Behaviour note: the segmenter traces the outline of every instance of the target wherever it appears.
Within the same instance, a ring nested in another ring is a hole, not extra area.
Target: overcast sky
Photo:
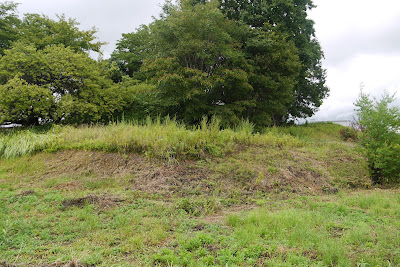
[[[379,97],[385,89],[392,93],[396,92],[400,98],[400,0],[380,0],[379,2],[370,0],[313,0],[317,6],[309,15],[315,22],[316,33],[326,56],[322,66],[327,70],[327,84],[330,89],[330,95],[325,101],[319,112],[311,120],[333,120],[352,119],[354,108],[353,104],[359,93],[361,84],[364,83],[364,91]],[[21,15],[25,13],[40,13],[52,17],[56,14],[64,14],[68,17],[76,18],[81,24],[81,29],[89,29],[94,25],[98,30],[99,41],[110,43],[102,49],[106,59],[114,49],[116,41],[121,38],[121,34],[131,32],[141,24],[147,24],[152,21],[152,17],[159,14],[163,0],[106,0],[67,0],[16,0],[21,4],[18,9]]]

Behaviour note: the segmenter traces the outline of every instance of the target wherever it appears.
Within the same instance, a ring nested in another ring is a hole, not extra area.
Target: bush
[[[396,181],[400,178],[400,111],[398,106],[391,106],[395,99],[394,97],[385,92],[380,101],[361,92],[360,96],[356,103],[357,109],[356,109],[360,124],[364,129],[362,134],[360,135],[361,143],[365,149],[366,156],[368,161],[372,182],[380,184],[387,182]]]
[[[344,127],[339,131],[341,138],[345,141],[352,140],[350,141],[355,141],[357,139],[357,135],[358,131],[356,129],[349,127]]]

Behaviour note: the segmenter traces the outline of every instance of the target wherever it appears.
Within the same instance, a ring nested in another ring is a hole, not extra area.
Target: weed
[[[199,198],[201,199],[193,199],[183,198],[177,201],[177,208],[182,210],[186,212],[186,213],[190,215],[197,216],[213,213],[221,209],[220,202],[215,199],[211,198],[205,199]]]
[[[44,150],[52,152],[60,150],[76,149],[95,150],[101,150],[109,152],[121,152],[125,153],[132,152],[143,153],[150,157],[172,160],[178,160],[188,158],[201,158],[208,154],[220,157],[234,150],[236,145],[243,144],[291,146],[298,146],[298,141],[294,138],[287,136],[278,136],[271,134],[253,134],[253,125],[244,120],[235,130],[229,129],[220,130],[220,123],[219,119],[213,119],[208,124],[206,119],[197,127],[190,129],[173,119],[167,117],[162,123],[158,120],[153,121],[149,118],[142,124],[127,122],[112,123],[107,126],[98,125],[94,126],[64,127],[56,126],[45,132],[30,130],[12,132],[0,135],[0,157],[9,158],[32,154]]]
[[[357,139],[358,131],[355,129],[348,127],[344,127],[346,128],[342,128],[339,132],[341,137],[343,141],[356,141]]]

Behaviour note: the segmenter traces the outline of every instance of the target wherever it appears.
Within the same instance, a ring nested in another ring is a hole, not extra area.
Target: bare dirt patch
[[[332,179],[323,160],[314,159],[308,154],[294,148],[290,151],[282,151],[276,150],[273,154],[265,153],[264,148],[256,147],[251,147],[246,155],[250,156],[248,168],[254,172],[254,177],[250,185],[253,190],[257,190],[265,192],[285,192],[301,194],[309,194],[336,193],[338,189],[332,186]]]
[[[120,186],[124,189],[152,194],[159,194],[166,197],[171,196],[216,195],[225,197],[246,199],[257,192],[274,193],[321,194],[335,194],[338,190],[332,183],[333,178],[330,174],[328,165],[324,159],[313,158],[309,153],[296,149],[288,150],[278,149],[273,150],[263,147],[249,146],[242,148],[232,155],[221,158],[213,158],[200,162],[193,160],[182,161],[178,163],[170,164],[164,161],[149,159],[143,155],[133,154],[110,153],[97,151],[61,151],[44,157],[44,170],[39,174],[36,180],[52,179],[57,181],[53,187],[58,190],[68,191],[79,190],[85,187],[90,189],[111,186]],[[94,182],[98,183],[91,187],[87,184]],[[346,162],[353,159],[343,158]]]
[[[209,176],[210,172],[206,167],[202,168],[198,168],[195,161],[185,161],[175,164],[168,164],[164,162],[154,160],[150,160],[143,156],[135,154],[126,154],[86,151],[63,151],[53,154],[45,163],[45,171],[41,179],[63,176],[80,177],[93,177],[93,179],[111,178],[120,179],[128,179],[129,184],[127,189],[142,191],[142,192],[167,194],[174,193],[181,193],[183,187],[189,190],[198,186],[205,179]],[[55,189],[64,190],[73,190],[83,186],[80,179],[73,181],[69,181],[57,185]]]
[[[84,197],[65,200],[62,203],[65,208],[71,207],[73,206],[82,207],[86,204],[92,204],[102,209],[106,209],[124,201],[123,199],[118,198],[114,196],[102,195],[104,196],[99,196],[92,194],[91,194]]]
[[[152,164],[145,158],[139,155],[133,154],[126,155],[117,153],[111,153],[92,151],[61,151],[51,155],[53,156],[45,162],[46,171],[44,176],[50,176],[52,177],[62,175],[68,175],[72,174],[77,175],[91,175],[99,177],[122,176],[128,173],[139,171],[149,168]]]
[[[15,194],[15,198],[25,197],[26,196],[33,195],[35,194],[34,190],[23,190],[22,192],[16,195]]]

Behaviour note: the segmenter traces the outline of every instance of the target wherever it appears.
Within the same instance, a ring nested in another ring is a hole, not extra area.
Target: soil
[[[279,165],[276,172],[271,173],[263,163],[250,160],[252,165],[248,168],[255,174],[242,179],[240,163],[237,170],[233,169],[223,172],[211,168],[204,162],[200,165],[198,161],[192,160],[182,161],[178,163],[168,164],[168,162],[149,159],[142,155],[132,154],[111,153],[96,151],[77,151],[61,151],[44,157],[44,170],[37,174],[36,179],[44,180],[48,178],[67,177],[75,177],[75,178],[56,185],[54,189],[72,191],[82,188],[85,178],[89,177],[91,180],[104,179],[114,179],[125,182],[127,190],[135,191],[152,194],[159,194],[163,196],[171,196],[184,197],[194,195],[215,195],[216,189],[219,195],[228,195],[235,191],[245,198],[259,192],[310,194],[334,194],[338,192],[338,188],[332,187],[330,182],[331,178],[326,173],[313,171],[320,168],[318,161],[311,161],[311,166],[306,167],[301,163],[306,160],[310,163],[310,159],[303,159],[304,156],[295,152],[290,159],[279,160]],[[81,205],[85,202],[103,202],[105,207],[107,202],[115,203],[111,196],[86,196],[86,198],[75,200],[65,205]],[[262,172],[264,177],[261,181],[256,180],[258,172]],[[262,153],[256,148],[249,148],[256,155]],[[226,157],[222,159],[212,159],[218,164],[225,161]],[[33,191],[23,191],[21,195],[33,194]]]
[[[81,198],[76,198],[65,200],[62,203],[65,208],[73,206],[83,207],[86,203],[91,204],[93,204],[98,207],[102,209],[106,209],[112,206],[114,206],[124,201],[124,200],[117,197],[105,195],[101,196],[98,196],[94,194],[91,194]]]
[[[185,161],[178,164],[170,164],[163,162],[154,160],[150,160],[143,156],[135,154],[124,154],[100,152],[74,151],[64,151],[53,154],[51,158],[46,161],[44,177],[71,176],[83,175],[92,176],[99,179],[113,177],[118,178],[129,177],[129,189],[136,190],[148,193],[156,193],[167,194],[171,192],[179,193],[183,187],[195,187],[208,177],[210,172],[207,168],[198,168],[195,161]],[[71,190],[80,186],[79,181],[71,181],[64,184],[58,185],[58,189]]]

